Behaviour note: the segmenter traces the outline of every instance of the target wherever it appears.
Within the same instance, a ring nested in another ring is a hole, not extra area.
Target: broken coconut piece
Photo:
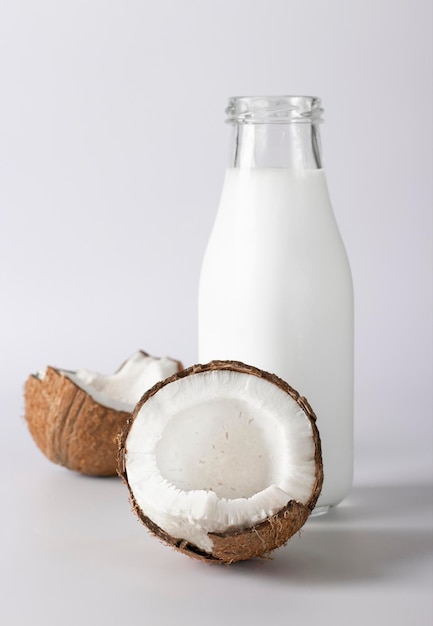
[[[138,351],[120,367],[115,374],[106,376],[83,369],[75,372],[49,367],[43,372],[29,377],[25,385],[25,416],[31,435],[42,452],[53,462],[84,474],[98,476],[111,476],[117,474],[117,438],[135,405],[145,391],[159,381],[182,369],[182,364],[174,359],[153,357],[142,351]]]
[[[157,384],[143,396],[124,427],[119,446],[119,472],[128,486],[134,511],[151,532],[165,542],[190,556],[211,562],[229,563],[265,555],[283,544],[302,527],[313,509],[321,490],[323,475],[320,441],[315,416],[307,401],[285,382],[274,375],[236,361],[214,361],[208,364],[190,367]]]

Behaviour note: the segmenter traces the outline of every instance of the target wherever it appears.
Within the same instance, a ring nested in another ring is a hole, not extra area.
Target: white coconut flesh
[[[280,511],[291,499],[306,504],[311,496],[316,479],[315,445],[310,421],[298,403],[276,385],[256,376],[225,370],[215,370],[184,377],[164,386],[144,403],[135,415],[126,440],[125,469],[129,486],[137,504],[148,518],[172,537],[185,540],[206,552],[212,552],[213,542],[207,533],[223,533],[231,530],[249,528]]]
[[[153,357],[142,351],[136,351],[121,367],[117,372],[111,375],[105,375],[86,369],[80,369],[76,371],[58,370],[87,393],[97,402],[103,406],[119,411],[131,412],[145,391],[152,387],[155,383],[166,378],[181,369],[180,363],[168,357]],[[37,376],[43,380],[44,371]]]

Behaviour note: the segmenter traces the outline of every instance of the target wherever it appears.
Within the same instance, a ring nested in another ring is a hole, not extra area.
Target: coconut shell
[[[110,408],[99,403],[87,392],[79,386],[64,372],[56,368],[48,367],[43,378],[31,374],[25,385],[25,418],[30,432],[35,442],[46,457],[55,463],[86,475],[97,476],[117,476],[118,438],[130,413],[126,411]],[[170,359],[179,372],[183,367],[180,361]],[[145,351],[138,351],[145,357],[150,356]],[[117,371],[123,368],[124,363]]]
[[[128,412],[115,410],[101,405],[63,373],[52,367],[48,367],[42,380],[31,374],[25,385],[25,417],[30,432],[35,442],[46,457],[55,463],[84,474],[95,476],[114,476],[117,471],[117,438],[129,416]]]
[[[307,400],[285,381],[275,375],[252,366],[236,361],[223,361],[219,360],[203,365],[199,364],[183,370],[160,382],[146,392],[125,424],[119,442],[119,453],[118,457],[119,473],[129,490],[132,509],[150,532],[164,542],[190,557],[211,563],[228,564],[257,557],[265,557],[275,549],[286,544],[288,540],[302,528],[315,506],[321,491],[323,482],[323,467],[320,437],[316,424],[316,416]],[[172,537],[154,523],[138,505],[128,481],[126,466],[127,439],[131,426],[143,405],[164,386],[185,377],[215,370],[228,370],[260,377],[276,385],[290,396],[302,409],[310,421],[315,448],[315,482],[307,503],[303,504],[292,499],[278,513],[251,527],[222,533],[208,533],[214,545],[211,553],[207,553],[181,538]]]

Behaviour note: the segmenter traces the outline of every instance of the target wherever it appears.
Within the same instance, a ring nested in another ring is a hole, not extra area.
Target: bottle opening
[[[321,118],[323,111],[320,98],[311,96],[242,96],[230,98],[228,106],[226,110],[227,118],[227,123],[236,124],[254,124],[277,123],[283,124],[292,123],[302,123],[319,124],[322,120]]]

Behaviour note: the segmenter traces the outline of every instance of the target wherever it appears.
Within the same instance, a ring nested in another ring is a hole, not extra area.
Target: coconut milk
[[[219,210],[203,262],[199,293],[199,361],[204,363],[214,359],[235,359],[278,374],[308,399],[316,415],[322,442],[325,480],[317,511],[337,504],[345,497],[352,483],[353,363],[353,296],[350,268],[330,203],[324,171],[320,169],[240,168],[227,169]]]

